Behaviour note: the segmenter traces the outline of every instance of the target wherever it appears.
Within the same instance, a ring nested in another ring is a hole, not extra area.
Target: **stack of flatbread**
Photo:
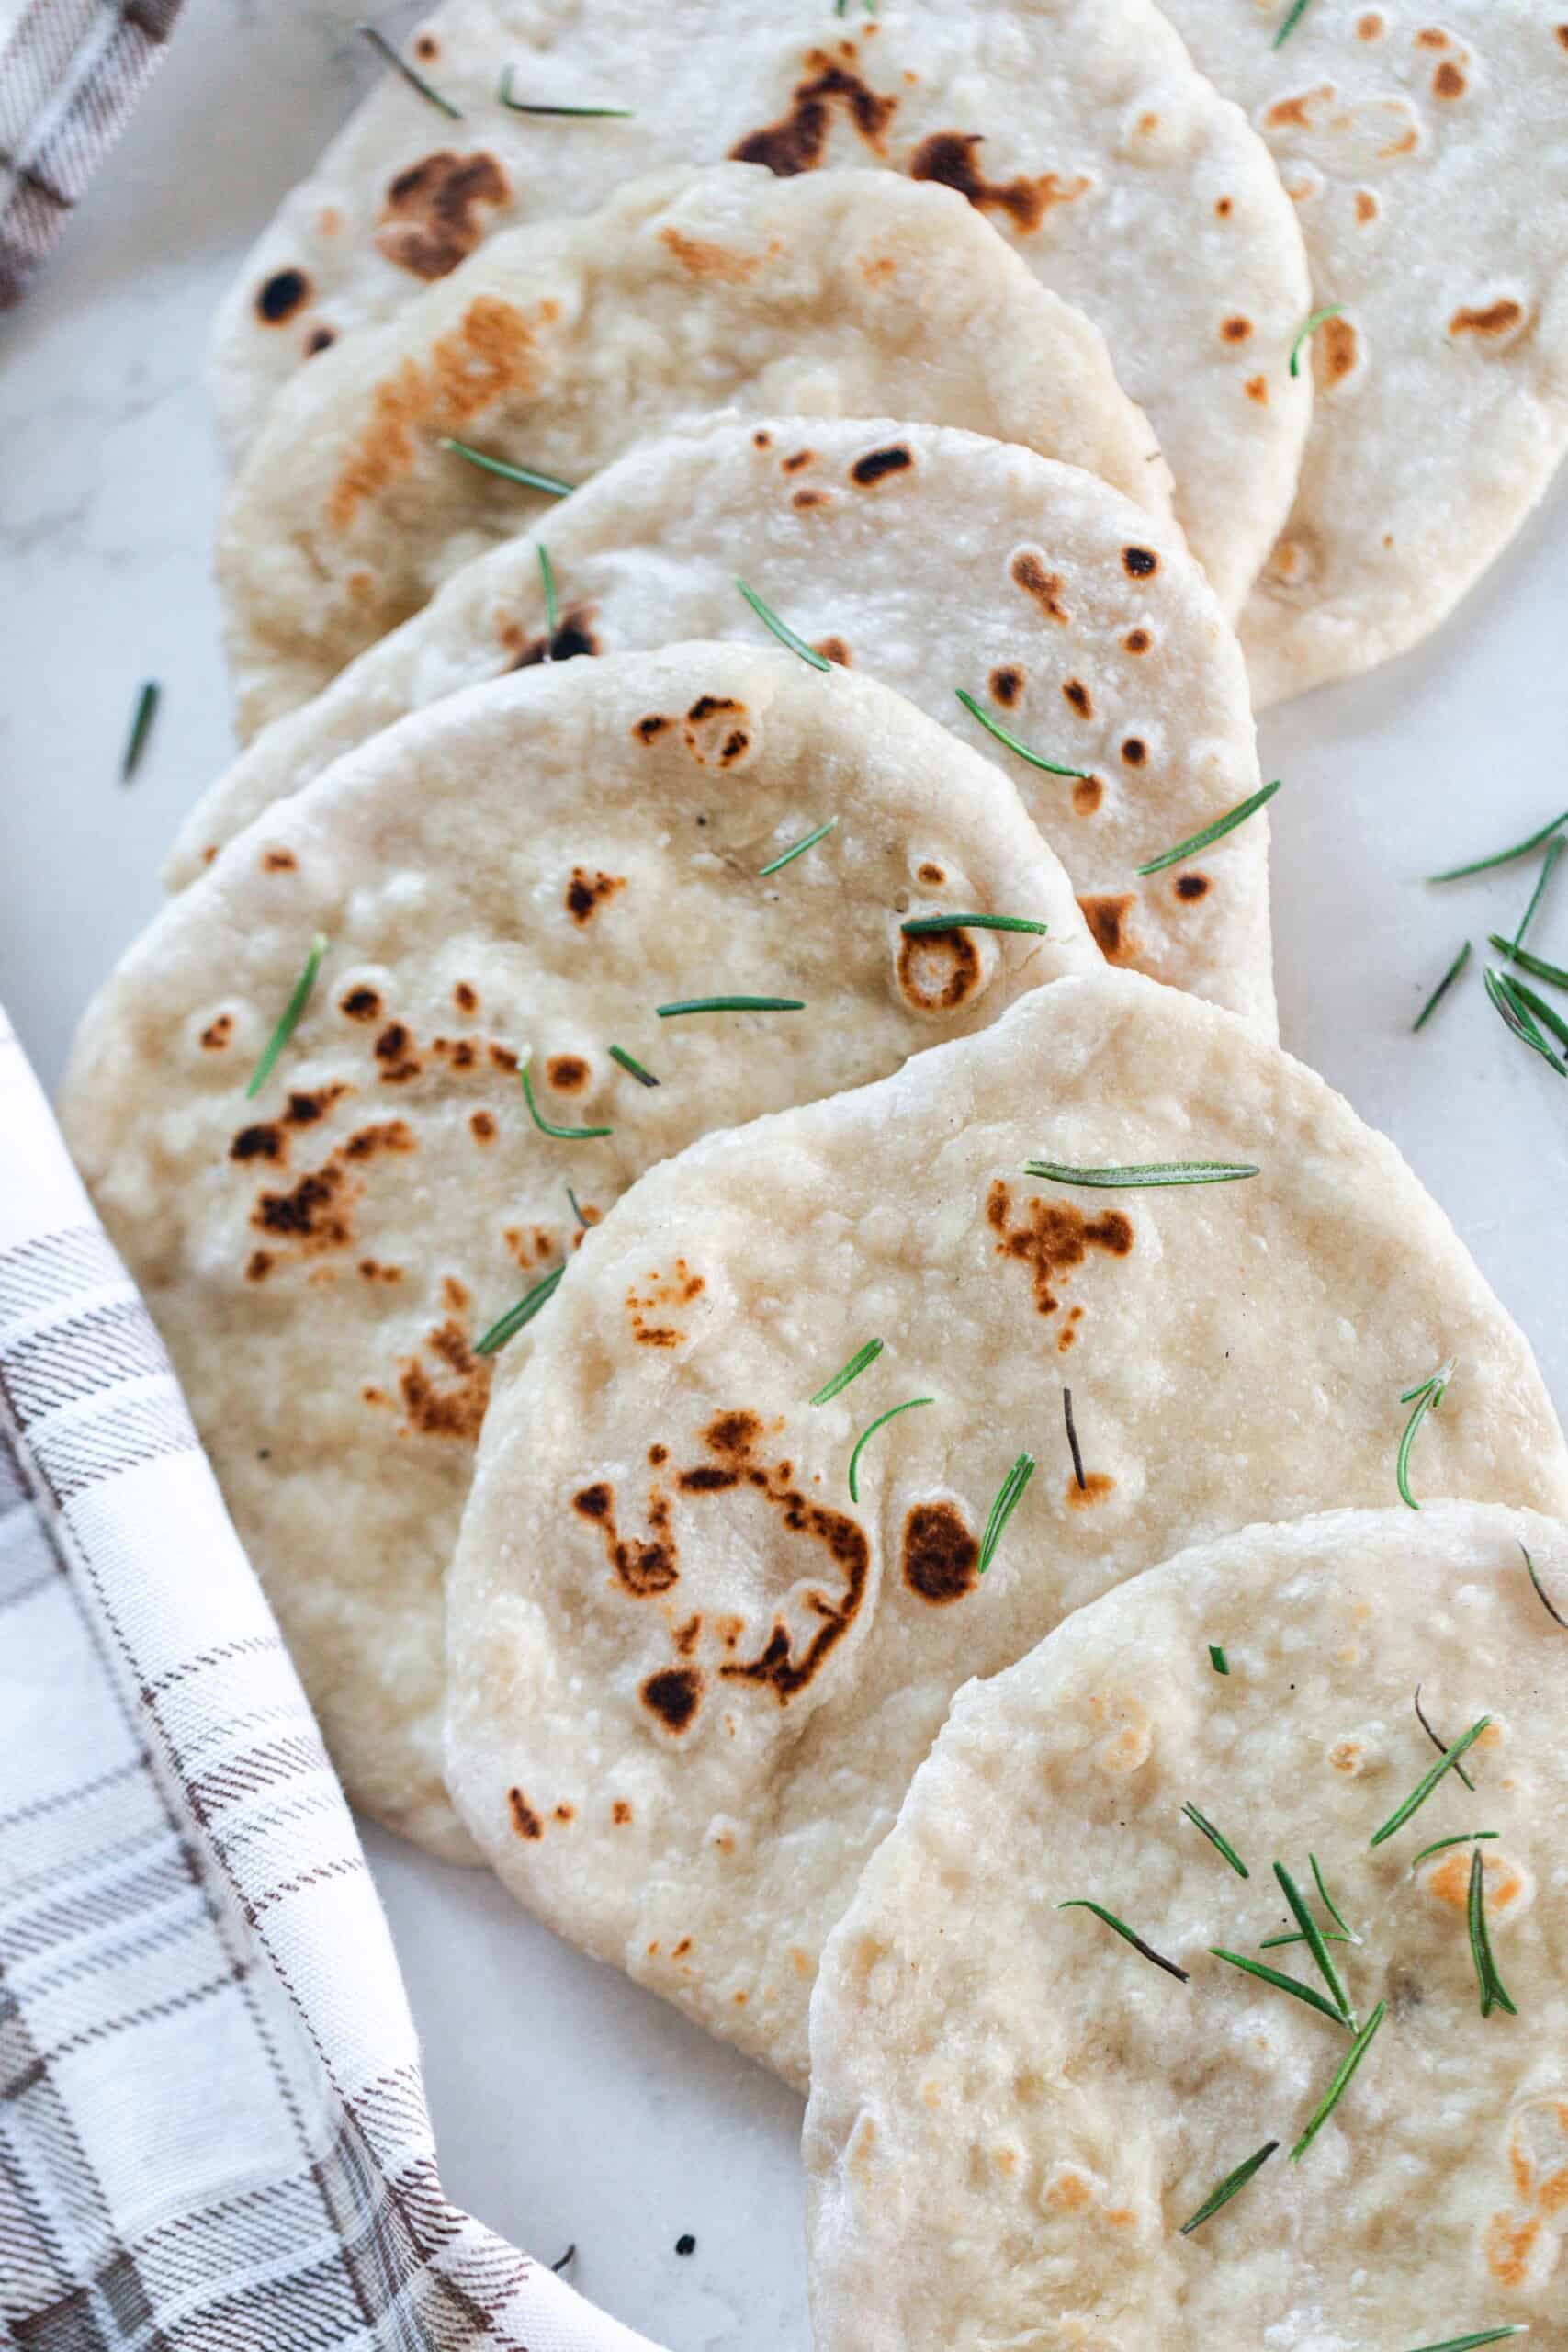
[[[1563,1868],[1568,1449],[1526,1342],[1399,1153],[1277,1042],[1256,706],[1398,654],[1440,623],[1538,501],[1568,435],[1568,31],[1527,0],[1456,0],[1440,23],[1383,0],[1009,0],[834,14],[794,29],[748,0],[447,0],[263,236],[222,310],[215,389],[236,467],[217,548],[242,752],[190,809],[166,864],[167,903],[83,1022],[63,1113],[100,1210],[140,1279],[355,1801],[439,1857],[488,1863],[535,1914],[809,2091],[814,2316],[823,2352],[1246,2346],[1335,2352],[1489,2343],[1519,2327],[1568,2347],[1568,1880]]]

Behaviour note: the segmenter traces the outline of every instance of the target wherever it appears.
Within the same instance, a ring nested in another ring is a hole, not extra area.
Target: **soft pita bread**
[[[540,548],[547,548],[559,600],[555,657],[719,637],[763,639],[763,628],[736,590],[739,573],[812,642],[893,685],[998,761],[1062,856],[1108,955],[1273,1026],[1266,820],[1250,820],[1200,858],[1140,881],[1135,869],[1196,833],[1258,787],[1255,735],[1241,651],[1174,526],[1154,520],[1092,475],[951,428],[869,421],[772,418],[716,423],[640,446],[544,517],[536,533],[508,541],[458,571],[423,611],[363,654],[311,703],[271,726],[195,808],[180,833],[167,878],[180,888],[234,831],[384,725],[457,688],[540,659],[547,647]],[[1091,772],[1086,783],[1043,775],[984,732],[955,699],[962,685],[1047,757]]]
[[[953,191],[863,171],[783,181],[752,164],[643,180],[585,220],[524,227],[493,240],[387,322],[346,341],[296,380],[276,403],[229,497],[217,558],[242,726],[245,732],[312,695],[355,655],[420,607],[462,562],[534,519],[552,502],[477,469],[439,446],[449,435],[573,483],[669,424],[732,406],[815,415],[910,413],[918,421],[957,424],[1088,467],[1155,512],[1168,512],[1168,477],[1145,419],[1118,390],[1100,332],[1046,288]]]
[[[590,209],[637,170],[739,157],[787,175],[839,164],[886,166],[955,186],[1014,246],[1046,286],[1084,310],[1104,332],[1122,384],[1147,411],[1178,481],[1178,514],[1229,611],[1236,610],[1289,509],[1307,420],[1311,379],[1290,379],[1285,359],[1308,302],[1301,233],[1264,147],[1240,113],[1196,73],[1167,20],[1145,0],[988,0],[985,6],[884,9],[871,21],[794,20],[755,1],[679,0],[653,10],[639,0],[454,0],[429,19],[410,57],[464,116],[453,124],[395,76],[388,76],[263,236],[223,310],[215,369],[220,409],[233,446],[248,445],[272,392],[300,366],[320,336],[386,320],[486,237],[520,222]],[[517,97],[569,104],[609,100],[635,108],[635,120],[544,119],[507,111],[499,90],[510,65]]]
[[[807,2002],[818,1955],[963,1681],[1014,1662],[1068,1612],[1172,1549],[1255,1518],[1392,1498],[1404,1389],[1453,1352],[1462,1374],[1419,1435],[1418,1488],[1568,1508],[1568,1454],[1527,1346],[1400,1157],[1320,1080],[1227,1015],[1134,976],[1110,972],[1041,989],[987,1032],[854,1095],[707,1140],[645,1177],[576,1259],[527,1366],[502,1374],[449,1584],[448,1781],[460,1813],[505,1883],[550,1925],[801,2084],[807,2072]],[[1078,1166],[1216,1159],[1260,1165],[1257,1179],[1182,1189],[1089,1192],[1029,1180],[1034,1154]],[[705,1284],[657,1355],[635,1342],[634,1302],[682,1263]],[[988,1505],[1021,1449],[1040,1465],[982,1582],[976,1555]],[[831,1403],[807,1400],[873,1337],[886,1352]],[[895,1405],[924,1397],[870,1441],[853,1507],[845,1471],[856,1433]],[[1072,1385],[1088,1484],[1077,1488],[1064,1430],[1063,1386]]]
[[[1521,1548],[1568,1612],[1568,1528],[1531,1513],[1447,1503],[1265,1526],[1190,1551],[1082,1611],[1007,1673],[965,1690],[829,1947],[813,2005],[807,2130],[815,2338],[820,2352],[969,2352],[996,2346],[1115,2346],[1124,2352],[1270,2345],[1378,2352],[1533,2324],[1529,2343],[1562,2352],[1568,2198],[1568,1922],[1561,1839],[1568,1796],[1562,1694],[1568,1640],[1532,1590]],[[1388,2010],[1352,2083],[1298,2164],[1290,2159],[1350,2046],[1347,2030],[1210,1955],[1227,1948],[1325,1991],[1305,1944],[1258,1950],[1295,1927],[1272,1866],[1279,1859],[1327,1929],[1308,1855],[1358,1940],[1327,1947],[1354,2012]],[[1376,1849],[1369,1841],[1437,1761],[1411,1703],[1413,1690],[1445,1740],[1492,1716],[1468,1759],[1473,1794],[1450,1771],[1405,1826]],[[1481,1855],[1492,1957],[1519,2015],[1482,2014],[1465,1912],[1473,1856]],[[1087,1896],[1107,1906],[1191,1978],[1163,1974],[1088,1913],[1056,1906]],[[1219,2183],[1271,2140],[1280,2149],[1213,2218],[1181,2234]],[[1182,1809],[1193,1804],[1249,1871],[1245,1883]],[[1483,1827],[1498,1836],[1416,1860],[1433,1842]],[[1207,1643],[1226,1644],[1229,1677],[1211,1671]]]
[[[444,1574],[491,1378],[474,1341],[574,1245],[572,1193],[592,1219],[642,1170],[707,1129],[886,1074],[923,1045],[981,1026],[1022,990],[1100,961],[1065,876],[999,772],[880,685],[841,672],[822,677],[788,653],[719,645],[542,667],[446,701],[363,747],[241,835],[134,946],[85,1017],[65,1084],[62,1118],[96,1203],[163,1330],[243,1538],[275,1605],[351,1794],[369,1812],[442,1853],[463,1849],[438,1771]],[[332,943],[309,1009],[256,1102],[243,1092],[319,931]],[[907,940],[900,911],[1000,910],[1048,922],[1046,937],[979,932]],[[658,1021],[657,1004],[724,991],[805,998],[806,1012]],[[531,1047],[538,1108],[556,1125],[615,1130],[583,1142],[550,1139],[529,1122],[516,1064]],[[756,870],[831,815],[837,831],[772,879]],[[649,1353],[672,1311],[655,1284],[644,1298]],[[649,1090],[610,1059],[615,1043],[663,1081]]]
[[[1421,640],[1445,618],[1538,503],[1568,442],[1568,19],[1535,0],[1454,0],[1438,12],[1398,0],[1314,0],[1276,51],[1289,0],[1164,0],[1201,66],[1246,107],[1272,148],[1307,240],[1316,305],[1344,309],[1313,341],[1318,401],[1293,513],[1247,608],[1242,628],[1259,706],[1375,665]]]

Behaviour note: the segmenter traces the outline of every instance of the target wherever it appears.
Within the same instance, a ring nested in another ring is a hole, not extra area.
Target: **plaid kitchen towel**
[[[0,0],[0,311],[17,301],[33,272],[53,245],[98,164],[117,138],[142,86],[159,62],[178,15],[182,0]]]
[[[449,2203],[441,2190],[409,2009],[382,1916],[342,1794],[265,1600],[228,1521],[155,1331],[96,1222],[12,1031],[0,1012],[0,2324],[27,2352],[415,2352],[490,2345],[517,2352],[649,2352],[649,2346]]]

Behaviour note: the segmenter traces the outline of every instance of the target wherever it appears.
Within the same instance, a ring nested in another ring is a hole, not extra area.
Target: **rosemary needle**
[[[1310,314],[1295,338],[1289,358],[1289,373],[1292,379],[1299,378],[1303,350],[1320,327],[1331,320],[1343,315],[1343,305],[1336,304],[1314,311]],[[1286,36],[1282,30],[1280,40]]]
[[[1344,2022],[1354,2031],[1357,2024],[1347,1989],[1329,1953],[1321,1929],[1288,1871],[1278,1860],[1273,1864],[1274,1873],[1314,1961]]]
[[[819,672],[828,673],[833,668],[832,662],[808,644],[742,580],[737,578],[735,583],[745,601],[761,622],[781,643]]]
[[[541,544],[537,550],[544,595],[546,624],[546,643],[544,658],[547,661],[553,659],[553,642],[559,627],[558,604],[553,565],[547,548]]]
[[[1568,1022],[1550,1004],[1521,980],[1510,975],[1498,975],[1516,1010],[1534,1015],[1537,1022],[1555,1037],[1561,1046],[1568,1046]]]
[[[1546,1061],[1559,1075],[1568,1077],[1568,1066],[1551,1048],[1528,1007],[1519,996],[1519,983],[1489,967],[1483,977],[1488,998],[1511,1033]]]
[[[676,1001],[656,1007],[657,1018],[665,1019],[698,1013],[727,1012],[793,1012],[806,1009],[805,1001],[772,997],[734,995],[713,997]]]
[[[1429,876],[1425,878],[1431,884],[1440,884],[1463,878],[1512,863],[1545,842],[1562,826],[1568,823],[1567,808],[1524,840],[1502,851],[1461,865]]]
[[[1517,946],[1504,935],[1488,933],[1489,943],[1496,951],[1514,961],[1525,971],[1555,986],[1568,988],[1568,969],[1550,962]]]
[[[1358,2035],[1335,2075],[1326,2094],[1292,2153],[1292,2163],[1300,2160],[1348,2087],[1385,2018],[1387,2010],[1386,2001],[1381,2000]]]
[[[460,458],[472,466],[508,481],[558,497],[569,496],[576,485],[538,470],[495,458],[457,438],[448,435],[440,437],[439,446],[446,451]]]
[[[819,1407],[835,1397],[876,1360],[884,1351],[885,1343],[880,1338],[866,1341],[852,1357],[809,1400],[810,1407]]]
[[[488,1357],[495,1353],[536,1316],[554,1294],[566,1271],[564,1266],[556,1269],[527,1293],[524,1298],[497,1320],[475,1344],[473,1351],[479,1357]]]
[[[1224,1948],[1211,1947],[1211,1955],[1267,1984],[1295,1997],[1337,2026],[1348,2029],[1349,2021],[1346,2014],[1309,1985],[1262,1963]]]
[[[502,75],[497,94],[500,103],[512,111],[530,115],[558,117],[631,119],[634,110],[628,107],[599,105],[571,105],[521,101],[513,95],[515,68],[509,63]]]
[[[1430,1019],[1451,987],[1466,967],[1472,954],[1472,943],[1466,939],[1458,954],[1438,982],[1412,1025],[1412,1034],[1418,1034]]]
[[[1568,1619],[1562,1614],[1548,1597],[1542,1586],[1530,1555],[1521,1542],[1519,1547],[1523,1555],[1531,1583],[1538,1596],[1548,1613],[1558,1625],[1568,1631]]]
[[[1243,1880],[1250,1878],[1249,1871],[1231,1844],[1199,1810],[1189,1801],[1181,1808],[1182,1815],[1192,1822]]]
[[[1045,935],[1049,926],[1043,921],[1013,916],[966,912],[916,918],[905,921],[900,927],[905,936],[936,935],[964,929],[980,929]]]
[[[1429,1721],[1421,1704],[1421,1693],[1422,1684],[1418,1683],[1414,1693],[1413,1705],[1418,1723],[1438,1755],[1445,1754],[1450,1743],[1440,1736]],[[1465,1787],[1473,1792],[1475,1785],[1461,1763],[1456,1763],[1455,1770]]]
[[[852,1501],[858,1503],[858,1466],[863,1451],[872,1436],[890,1420],[908,1410],[931,1404],[936,1400],[929,1396],[908,1400],[888,1409],[871,1423],[857,1441],[850,1458],[848,1482]]]
[[[1412,1510],[1417,1510],[1421,1508],[1409,1488],[1409,1463],[1414,1442],[1427,1410],[1439,1408],[1454,1374],[1456,1359],[1450,1358],[1425,1381],[1402,1393],[1400,1402],[1412,1404],[1413,1408],[1401,1438],[1396,1457],[1396,1486],[1402,1500]]]
[[[120,780],[123,785],[130,781],[141,763],[161,699],[162,688],[156,680],[147,680],[141,687],[135,706],[120,766]]]
[[[1053,762],[1031,750],[983,707],[974,696],[963,689],[955,689],[956,696],[963,707],[995,738],[1036,770],[1068,778],[1087,781],[1089,773]]]
[[[1495,1840],[1501,1834],[1495,1831],[1479,1831],[1456,1834],[1438,1840],[1420,1850],[1413,1859],[1409,1867],[1412,1873],[1425,1860],[1440,1852],[1468,1842]]]
[[[1315,1854],[1309,1854],[1309,1862],[1321,1900],[1346,1940],[1354,1945],[1359,1945],[1363,1939],[1350,1928],[1328,1892]]]
[[[1209,1648],[1209,1657],[1212,1668],[1218,1675],[1228,1677],[1230,1671],[1225,1652],[1221,1645],[1210,1644]]]
[[[1467,1917],[1472,1956],[1477,1976],[1482,2018],[1488,2018],[1495,2006],[1510,2016],[1517,2016],[1517,2008],[1501,1981],[1492,1951],[1485,1907],[1483,1859],[1477,1845],[1472,1850],[1467,1901]]]
[[[1204,1161],[1087,1168],[1041,1160],[1025,1163],[1024,1173],[1033,1178],[1100,1189],[1132,1189],[1172,1185],[1205,1184],[1256,1177],[1260,1171],[1257,1166]]]
[[[265,1082],[282,1051],[293,1035],[304,1012],[328,947],[326,936],[318,933],[314,938],[299,977],[281,1017],[259,1059],[246,1089],[246,1100],[254,1099]]]
[[[535,1125],[546,1136],[560,1140],[580,1141],[607,1137],[613,1134],[613,1128],[603,1126],[563,1126],[547,1120],[538,1108],[533,1091],[530,1069],[532,1048],[526,1048],[520,1058],[519,1074],[525,1097]]]
[[[1472,1747],[1492,1721],[1489,1714],[1481,1717],[1450,1747],[1411,1794],[1369,1841],[1374,1849],[1398,1830],[1427,1801],[1450,1766]]]
[[[453,120],[463,120],[463,110],[439,92],[405,60],[392,43],[373,24],[362,23],[355,28],[389,64],[424,99]]]
[[[627,1050],[615,1044],[611,1044],[607,1049],[612,1059],[646,1088],[657,1088],[661,1081],[634,1057]]]
[[[1311,4],[1311,0],[1293,0],[1293,3],[1274,39],[1271,45],[1274,50],[1278,51],[1297,27]]]
[[[1191,2234],[1242,2189],[1279,2147],[1280,2142],[1272,2140],[1267,2143],[1223,2179],[1200,2207],[1180,2228],[1180,2235]]]
[[[1416,2352],[1480,2352],[1480,2347],[1487,2346],[1516,2335],[1526,2331],[1524,2324],[1510,2324],[1416,2348]]]
[[[977,1565],[977,1575],[983,1577],[993,1562],[1006,1526],[1032,1476],[1036,1466],[1033,1457],[1026,1453],[1021,1453],[1004,1479],[991,1508],[980,1549]]]
[[[1182,1983],[1190,1982],[1189,1972],[1163,1956],[1114,1915],[1096,1902],[1086,1898],[1077,1898],[1056,1905],[1057,1909],[1083,1908],[1090,1912],[1149,1961]]]
[[[765,878],[786,867],[833,831],[840,820],[834,816],[759,869],[759,878]]]
[[[1510,947],[1509,954],[1517,952],[1535,916],[1556,865],[1568,845],[1568,839],[1558,833],[1551,841],[1533,890]]]
[[[1172,849],[1134,869],[1139,876],[1150,876],[1203,850],[1239,826],[1266,805],[1281,788],[1281,780],[1274,780]]]
[[[1071,1456],[1076,1487],[1079,1492],[1087,1492],[1087,1481],[1074,1413],[1071,1388],[1064,1385],[1063,1398],[1066,1430]]]

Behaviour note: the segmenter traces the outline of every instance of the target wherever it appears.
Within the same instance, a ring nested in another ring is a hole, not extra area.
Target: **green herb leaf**
[[[541,544],[537,550],[545,602],[546,642],[544,658],[547,661],[553,659],[553,642],[559,627],[558,603],[552,562],[547,548]]]
[[[665,1019],[693,1014],[731,1012],[793,1012],[806,1009],[805,1001],[772,997],[734,995],[711,997],[673,1002],[655,1008],[658,1018]]]
[[[1547,1596],[1527,1548],[1520,1543],[1519,1547],[1524,1557],[1529,1577],[1536,1593],[1548,1613],[1558,1625],[1568,1631],[1568,1619],[1562,1614]]]
[[[1330,1955],[1321,1929],[1287,1869],[1276,1860],[1273,1871],[1342,2021],[1354,2032],[1357,2023],[1346,1987]]]
[[[1483,1715],[1444,1754],[1410,1795],[1371,1838],[1370,1845],[1376,1848],[1395,1833],[1427,1800],[1451,1765],[1472,1747],[1491,1722],[1491,1715]]]
[[[1426,877],[1430,884],[1440,884],[1463,878],[1504,865],[1528,854],[1545,842],[1568,821],[1568,808],[1522,841],[1502,851],[1469,863]]]
[[[1415,2348],[1416,2352],[1479,2352],[1479,2348],[1492,2345],[1527,2331],[1524,2324],[1511,2324],[1459,2337],[1448,2339],[1441,2343]]]
[[[1346,2016],[1310,1985],[1251,1959],[1222,1948],[1213,1947],[1211,1954],[1259,1980],[1301,2000],[1337,2026],[1345,2029],[1348,2025]]]
[[[756,616],[779,641],[815,669],[827,673],[833,668],[832,662],[800,638],[744,581],[737,578],[735,584]]]
[[[1074,1414],[1071,1387],[1064,1386],[1063,1396],[1065,1424],[1071,1457],[1076,1485],[1079,1492],[1087,1492],[1087,1482]]]
[[[1344,305],[1335,304],[1315,311],[1310,314],[1295,338],[1289,356],[1289,373],[1292,379],[1299,378],[1303,350],[1318,329],[1329,321],[1343,314]],[[1278,48],[1291,28],[1287,24],[1273,46]]]
[[[1298,2162],[1342,2097],[1365,2056],[1387,2013],[1387,2002],[1380,2000],[1337,2070],[1324,2098],[1292,2153],[1292,2162]]]
[[[1499,974],[1498,978],[1521,1020],[1530,1015],[1563,1046],[1568,1046],[1568,1021],[1522,980],[1510,974]]]
[[[558,478],[491,456],[469,444],[451,436],[441,436],[439,447],[480,469],[513,482],[558,497],[569,496],[576,486]]]
[[[639,1062],[626,1049],[613,1043],[608,1048],[610,1057],[646,1088],[657,1088],[661,1081]]]
[[[1292,4],[1272,42],[1271,46],[1276,51],[1281,47],[1300,22],[1310,4],[1310,0],[1292,0]]]
[[[473,1351],[476,1356],[488,1357],[497,1352],[540,1311],[556,1291],[565,1272],[564,1265],[556,1269],[528,1292],[525,1297],[498,1319],[475,1344]]]
[[[362,23],[355,28],[400,76],[412,87],[429,103],[452,120],[463,120],[463,111],[436,89],[409,64],[389,40],[372,24]]]
[[[1216,1674],[1228,1677],[1230,1671],[1224,1649],[1222,1645],[1213,1644],[1209,1645],[1209,1656],[1212,1668]]]
[[[1510,953],[1517,952],[1533,920],[1558,862],[1568,846],[1568,840],[1560,834],[1552,837],[1548,845],[1547,854],[1534,888],[1511,944]]]
[[[765,878],[787,866],[808,851],[835,830],[839,821],[838,818],[834,817],[817,828],[798,842],[759,869],[759,878]]]
[[[983,1577],[992,1564],[1007,1524],[1033,1475],[1036,1465],[1033,1457],[1026,1453],[1021,1453],[1004,1479],[991,1508],[978,1555],[977,1575]]]
[[[245,1100],[254,1099],[266,1080],[282,1051],[291,1038],[306,1009],[329,944],[324,934],[317,933],[313,939],[302,970],[281,1017],[257,1063],[245,1091]]]
[[[1200,2207],[1180,2228],[1180,2235],[1190,2235],[1243,2188],[1279,2147],[1280,2142],[1272,2140],[1267,2143],[1223,2179]]]
[[[1158,873],[1203,850],[1238,827],[1265,806],[1280,790],[1282,780],[1275,780],[1265,786],[1216,820],[1168,852],[1135,868],[1138,876],[1148,876]]]
[[[520,1058],[519,1072],[523,1091],[534,1123],[540,1132],[555,1139],[579,1141],[608,1137],[614,1130],[604,1126],[565,1126],[555,1124],[546,1118],[537,1106],[532,1086],[530,1069],[533,1049],[529,1047],[525,1049]]]
[[[1292,1930],[1261,1939],[1258,1946],[1259,1951],[1287,1947],[1306,1942],[1307,1939],[1300,1931]],[[1323,1933],[1325,1942],[1339,1942],[1348,1945],[1352,1939],[1335,1931],[1325,1929]]]
[[[1363,1940],[1348,1926],[1328,1892],[1320,1866],[1314,1854],[1309,1854],[1309,1862],[1321,1900],[1346,1940],[1359,1946]]]
[[[1489,943],[1496,951],[1517,962],[1522,970],[1554,986],[1568,988],[1568,969],[1547,961],[1525,950],[1517,948],[1513,942],[1498,933],[1488,933]]]
[[[1472,944],[1467,939],[1436,987],[1412,1025],[1414,1034],[1418,1034],[1430,1019],[1446,994],[1466,967],[1472,954]]]
[[[1213,1183],[1256,1177],[1260,1171],[1257,1166],[1203,1161],[1084,1168],[1041,1160],[1026,1162],[1023,1173],[1036,1179],[1100,1189],[1132,1189]]]
[[[1530,1012],[1518,997],[1518,983],[1489,967],[1483,976],[1488,998],[1510,1031],[1541,1057],[1560,1075],[1568,1077],[1568,1068],[1550,1047]]]
[[[635,110],[625,107],[598,105],[566,105],[518,100],[513,95],[515,67],[509,64],[502,75],[497,94],[500,103],[510,110],[526,115],[557,117],[631,119]]]
[[[1477,1976],[1482,2018],[1489,2018],[1494,2006],[1517,2018],[1517,2011],[1498,1973],[1493,1953],[1485,1908],[1483,1860],[1477,1845],[1472,1851],[1468,1894],[1467,1915],[1472,1958]]]
[[[1427,1411],[1440,1407],[1455,1371],[1455,1359],[1451,1358],[1427,1380],[1401,1394],[1400,1402],[1413,1404],[1413,1409],[1401,1438],[1396,1457],[1396,1486],[1401,1498],[1409,1509],[1418,1510],[1420,1506],[1409,1489],[1409,1462],[1416,1436]]]
[[[1189,1801],[1181,1807],[1182,1815],[1193,1823],[1243,1880],[1249,1879],[1250,1873],[1232,1845],[1199,1810]]]
[[[1409,1865],[1411,1874],[1424,1861],[1438,1853],[1472,1841],[1495,1840],[1501,1834],[1494,1831],[1480,1831],[1457,1834],[1438,1840],[1420,1850]]]
[[[1414,1711],[1424,1733],[1439,1755],[1446,1753],[1450,1743],[1438,1733],[1427,1718],[1421,1703],[1421,1686],[1418,1682],[1413,1699]],[[1456,1763],[1455,1770],[1465,1787],[1473,1792],[1475,1785],[1461,1763]]]
[[[1045,935],[1049,926],[1043,922],[1020,917],[977,913],[958,913],[910,919],[900,924],[901,932],[908,936],[937,935],[963,929],[980,929]]]
[[[124,784],[130,782],[140,764],[161,701],[162,688],[157,681],[148,680],[140,688],[120,763],[120,782]]]
[[[866,1443],[883,1426],[908,1410],[932,1404],[936,1400],[929,1396],[908,1400],[888,1409],[873,1421],[858,1439],[850,1457],[848,1482],[852,1501],[858,1504],[858,1464]]]
[[[886,1343],[878,1338],[865,1342],[839,1372],[832,1376],[809,1400],[810,1407],[819,1407],[839,1395],[882,1354]]]
[[[1036,770],[1064,777],[1087,781],[1089,773],[1055,763],[1032,751],[982,707],[975,697],[963,689],[955,689],[956,696],[963,707],[997,740]]]
[[[1096,1902],[1086,1898],[1077,1898],[1056,1905],[1057,1909],[1082,1908],[1089,1911],[1150,1962],[1184,1984],[1190,1981],[1190,1973],[1163,1956],[1114,1915]]]
[[[567,1195],[578,1226],[583,1231],[591,1230],[590,1222],[583,1214],[573,1189],[568,1185]]]

